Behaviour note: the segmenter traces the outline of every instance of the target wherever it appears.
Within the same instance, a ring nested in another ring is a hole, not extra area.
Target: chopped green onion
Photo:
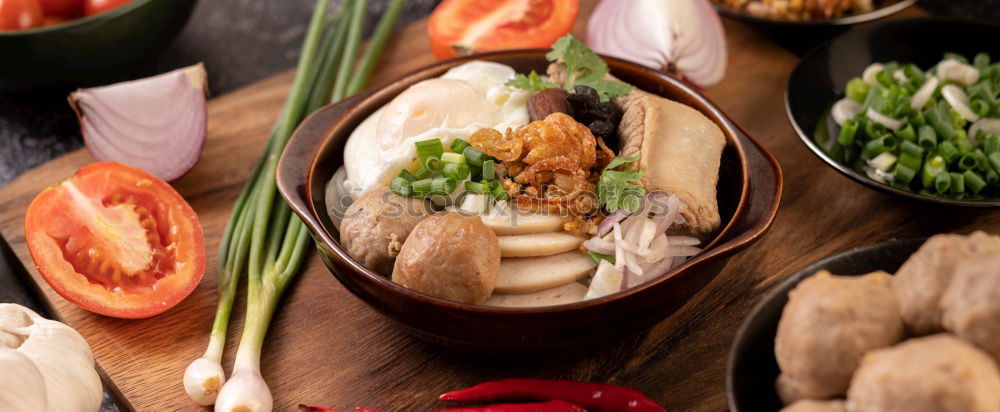
[[[967,191],[971,191],[972,194],[978,194],[986,185],[986,183],[980,175],[970,170],[968,170],[963,173],[964,181]]]
[[[922,158],[925,152],[925,150],[920,146],[910,141],[903,141],[902,146],[901,144],[902,149],[902,153],[917,157],[918,158]]]
[[[976,158],[974,154],[970,152],[961,155],[958,160],[957,166],[961,169],[965,171],[972,170],[976,168],[978,163]]]
[[[916,134],[914,130],[912,125],[908,124],[906,126],[896,132],[896,136],[903,140],[908,142],[917,140]]]
[[[498,200],[508,200],[509,196],[502,184],[497,183],[495,186],[493,186],[491,191],[494,198]]]
[[[946,172],[946,166],[944,158],[940,155],[938,155],[927,160],[922,170],[921,182],[924,187],[931,187],[937,175],[943,172]]]
[[[466,158],[460,153],[447,152],[442,154],[441,161],[448,163],[464,163]]]
[[[425,178],[411,183],[412,191],[414,196],[419,197],[424,197],[431,193],[431,178]]]
[[[992,167],[995,171],[1000,172],[1000,152],[992,152],[988,157],[989,162]]]
[[[412,181],[418,180],[416,176],[407,170],[403,169],[398,176],[404,179],[409,182],[414,182]]]
[[[891,153],[885,152],[880,154],[868,162],[870,165],[884,172],[888,172],[896,163],[897,157]]]
[[[594,261],[596,264],[600,264],[601,261],[604,260],[614,264],[615,260],[614,256],[607,255],[591,251],[587,253]]]
[[[910,183],[914,177],[916,173],[916,171],[902,164],[897,164],[894,175],[894,180],[897,182],[905,185]]]
[[[457,138],[451,143],[450,148],[452,152],[462,154],[465,148],[470,146],[469,142],[459,138]]]
[[[909,124],[913,124],[919,127],[925,126],[927,123],[926,119],[921,111],[917,110],[911,110],[908,115]]]
[[[390,185],[390,191],[395,194],[399,196],[409,197],[413,194],[410,181],[402,177],[396,177],[391,180]]]
[[[878,72],[876,76],[876,80],[884,87],[888,88],[894,85],[893,77],[888,73],[888,70],[883,70]]]
[[[470,181],[465,181],[465,187],[467,191],[479,194],[485,194],[492,193],[490,189],[489,184],[486,184],[478,182]]]
[[[985,101],[981,99],[975,98],[970,100],[970,106],[971,110],[980,116],[986,116],[990,113],[991,109],[990,105]]]
[[[985,153],[990,154],[1000,152],[1000,136],[991,134],[988,134],[983,140],[983,148]]]
[[[972,153],[976,160],[978,169],[985,172],[990,169],[990,164],[988,158],[982,150],[977,148]]]
[[[455,179],[440,177],[442,178],[434,178],[430,179],[430,194],[435,195],[449,195],[453,193],[456,188],[456,181]]]
[[[966,139],[958,139],[955,144],[958,149],[960,153],[968,153],[972,151],[974,147],[971,142]]]
[[[906,167],[914,171],[919,170],[923,159],[919,156],[914,156],[908,153],[903,152],[898,159],[898,164]]]
[[[423,157],[423,167],[430,171],[432,173],[440,173],[443,167],[443,163],[438,156],[432,156]]]
[[[863,103],[871,88],[872,87],[860,77],[856,77],[848,81],[846,93],[849,98],[859,103]]]
[[[466,159],[466,162],[472,166],[481,167],[484,161],[489,159],[490,157],[481,151],[480,151],[470,146],[463,149],[463,154]]]
[[[944,159],[949,164],[954,162],[960,154],[958,148],[950,141],[944,141],[939,144],[937,148],[940,154]]]
[[[935,177],[934,188],[938,194],[946,194],[951,184],[951,177],[950,173],[940,173]]]
[[[893,137],[889,135],[885,135],[883,136],[869,141],[865,146],[865,148],[871,156],[875,156],[884,152],[890,152],[895,150],[898,146],[897,140]]]
[[[433,172],[425,167],[421,166],[414,173],[414,177],[418,180],[425,179],[429,177],[433,174]]]
[[[927,121],[934,129],[940,140],[951,140],[955,138],[957,132],[951,122],[948,112],[950,109],[945,101],[941,101],[936,105],[929,107],[925,113]]]
[[[1000,181],[1000,175],[995,170],[990,169],[985,172],[985,179],[988,184],[992,186],[997,186]]]
[[[982,70],[986,70],[990,65],[990,57],[988,53],[984,52],[980,52],[975,56],[973,60],[973,64],[977,69]]]
[[[435,157],[439,159],[443,153],[443,147],[439,138],[429,139],[430,140],[419,141],[415,143],[417,155],[422,161],[429,157]]]
[[[838,138],[838,142],[840,145],[847,146],[854,144],[854,139],[858,129],[858,122],[854,119],[847,119],[842,126],[839,133]]]
[[[961,194],[965,192],[964,179],[964,175],[957,173],[949,173],[951,177],[951,193],[955,195]]]
[[[872,138],[875,138],[884,134],[885,134],[886,130],[885,126],[880,123],[873,121],[868,121],[865,125],[865,131],[868,136]]]
[[[936,146],[937,142],[937,136],[934,130],[934,128],[929,125],[923,125],[918,130],[918,142],[920,146],[927,150],[932,150]]]
[[[487,160],[482,163],[482,167],[481,178],[488,181],[494,180],[496,178],[495,169],[495,162],[491,160]]]
[[[964,130],[967,122],[965,118],[961,116],[958,112],[953,109],[949,108],[949,113],[951,118],[952,126],[956,129],[960,130]]]
[[[470,171],[469,167],[464,163],[445,163],[442,171],[442,175],[447,178],[458,180],[464,180],[469,177]]]

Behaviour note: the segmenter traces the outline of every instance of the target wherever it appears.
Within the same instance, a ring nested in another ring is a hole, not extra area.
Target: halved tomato
[[[439,60],[486,51],[525,48],[548,48],[559,38],[568,33],[572,28],[579,10],[579,0],[444,0],[432,13],[428,22],[428,28],[433,54]]]
[[[171,186],[143,170],[112,162],[91,164],[77,171],[72,177],[41,192],[30,205],[25,216],[26,240],[33,259],[46,282],[63,297],[91,312],[121,318],[144,318],[161,313],[173,307],[190,294],[203,277],[206,261],[203,233],[196,214],[190,206]]]

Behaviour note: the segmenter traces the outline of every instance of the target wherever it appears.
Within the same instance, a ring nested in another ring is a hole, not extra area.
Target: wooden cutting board
[[[734,334],[749,309],[771,285],[810,263],[835,252],[888,239],[924,236],[947,231],[968,232],[978,228],[1000,233],[1000,213],[938,208],[892,198],[862,187],[826,167],[799,142],[785,118],[782,98],[788,75],[798,59],[742,24],[725,20],[730,52],[729,69],[725,82],[704,92],[779,159],[785,173],[785,190],[781,209],[769,235],[730,260],[720,275],[674,315],[649,330],[579,354],[519,360],[467,356],[414,339],[356,299],[332,277],[315,254],[289,290],[274,319],[263,353],[262,371],[273,393],[277,412],[293,410],[299,402],[347,409],[359,406],[389,410],[423,411],[445,406],[435,400],[439,393],[489,380],[516,377],[557,378],[622,384],[644,392],[674,411],[726,409],[724,374],[727,351]],[[292,81],[289,71],[209,102],[209,137],[200,162],[188,175],[173,184],[199,214],[209,251],[208,272],[193,294],[174,309],[148,320],[123,320],[94,315],[62,299],[40,278],[24,243],[23,214],[35,194],[94,160],[83,149],[28,171],[0,192],[0,232],[9,243],[57,318],[77,329],[90,342],[100,366],[127,407],[142,411],[201,410],[187,398],[180,383],[186,365],[204,352],[215,306],[215,250],[235,197],[258,157]],[[416,22],[395,35],[371,84],[380,84],[431,61],[423,22]],[[224,364],[230,370],[242,325],[244,299],[237,299]],[[582,28],[594,2],[586,0],[575,32],[582,35]],[[912,9],[907,15],[923,14]]]

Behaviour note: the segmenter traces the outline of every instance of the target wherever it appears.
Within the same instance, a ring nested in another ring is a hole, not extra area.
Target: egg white
[[[417,160],[414,142],[435,138],[440,139],[446,148],[457,138],[466,138],[479,129],[492,128],[502,131],[528,123],[527,101],[532,92],[503,85],[516,74],[511,67],[497,63],[477,61],[454,67],[439,78],[425,80],[412,86],[364,120],[352,133],[345,146],[344,159],[347,176],[343,186],[356,198],[367,191],[385,185],[403,169],[412,169]]]

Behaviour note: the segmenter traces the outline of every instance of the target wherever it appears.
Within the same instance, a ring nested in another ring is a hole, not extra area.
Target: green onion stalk
[[[302,266],[309,244],[309,232],[303,223],[277,194],[275,174],[279,156],[294,130],[305,117],[325,104],[360,92],[365,86],[389,37],[402,8],[403,0],[393,0],[379,22],[375,32],[360,62],[356,61],[366,9],[366,0],[345,0],[335,19],[328,16],[329,0],[318,0],[307,33],[293,86],[261,158],[237,199],[220,243],[218,271],[218,304],[207,350],[204,355],[189,364],[184,376],[185,389],[192,399],[202,405],[214,404],[217,411],[272,411],[274,401],[260,373],[260,353],[269,324],[282,294]],[[247,272],[247,310],[244,328],[231,377],[227,382],[221,364],[229,319],[240,276]]]

